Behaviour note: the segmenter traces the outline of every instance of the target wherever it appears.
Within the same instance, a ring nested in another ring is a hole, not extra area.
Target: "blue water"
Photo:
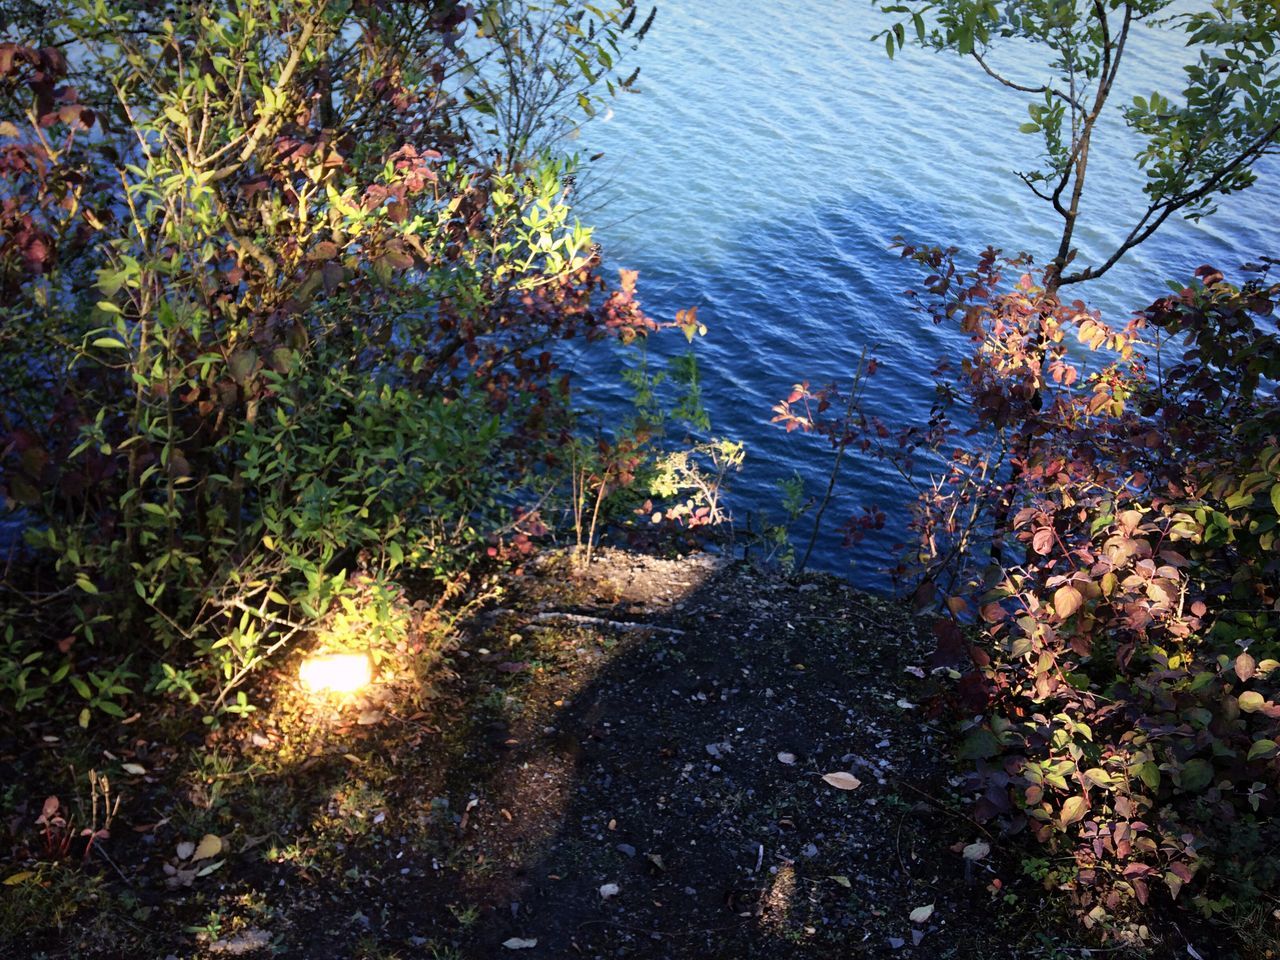
[[[819,441],[785,433],[769,423],[771,406],[802,378],[817,384],[850,372],[863,345],[874,346],[881,365],[868,393],[868,410],[900,424],[925,419],[933,395],[930,369],[946,350],[949,333],[915,314],[898,295],[922,277],[888,248],[894,235],[980,252],[988,243],[1047,261],[1055,250],[1059,221],[1012,173],[1034,167],[1039,138],[1016,132],[1027,118],[1025,97],[996,85],[970,61],[908,49],[892,62],[870,37],[888,21],[859,1],[745,4],[737,0],[665,5],[632,63],[641,65],[640,95],[615,98],[610,111],[586,127],[577,146],[584,156],[603,151],[586,178],[587,210],[611,265],[640,269],[640,296],[651,315],[669,319],[677,309],[697,305],[710,331],[698,348],[714,432],[746,441],[749,458],[733,489],[734,515],[741,526],[748,511],[780,513],[776,482],[799,468],[813,494],[820,494],[829,460]],[[1184,278],[1206,261],[1230,270],[1260,254],[1280,254],[1280,169],[1272,161],[1251,191],[1223,199],[1218,214],[1200,224],[1173,221],[1104,277],[1073,289],[1112,317],[1123,317],[1163,293],[1165,279]],[[1096,137],[1078,246],[1085,258],[1110,249],[1145,206],[1118,104],[1169,86],[1188,56],[1177,36],[1141,30],[1131,44],[1111,124]],[[875,502],[890,515],[887,529],[850,552],[832,534],[822,540],[810,566],[848,573],[866,585],[879,585],[906,516],[903,484],[885,465],[868,458],[848,459],[830,516],[837,520]],[[1039,71],[1025,54],[999,61],[1010,74],[1031,83]],[[587,395],[606,407],[621,402],[615,386],[586,379]]]

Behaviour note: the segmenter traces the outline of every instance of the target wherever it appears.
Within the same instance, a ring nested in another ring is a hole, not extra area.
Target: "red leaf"
[[[1235,672],[1241,681],[1247,681],[1255,675],[1256,671],[1256,662],[1254,658],[1246,652],[1238,655],[1235,660],[1234,667]]]

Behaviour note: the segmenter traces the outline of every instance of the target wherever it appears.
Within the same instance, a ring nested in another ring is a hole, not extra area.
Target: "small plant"
[[[877,360],[868,357],[868,349],[863,347],[846,391],[835,383],[813,392],[807,382],[795,385],[787,398],[775,405],[772,422],[783,424],[788,433],[798,429],[825,437],[830,444],[833,454],[826,487],[817,504],[808,541],[796,567],[797,572],[804,572],[822,527],[823,519],[832,500],[848,448],[856,443],[864,452],[872,447],[872,430],[879,426],[863,413],[862,404],[868,379],[877,370]],[[834,417],[827,414],[833,407],[837,412]]]
[[[90,770],[88,777],[90,796],[90,811],[87,824],[76,832],[73,813],[55,796],[49,796],[43,803],[41,813],[34,823],[41,828],[41,859],[51,861],[65,859],[71,855],[72,843],[78,837],[86,840],[81,859],[87,862],[91,855],[95,844],[110,838],[110,828],[122,800],[118,794],[113,798],[109,780],[106,775]]]
[[[44,801],[41,814],[34,823],[41,828],[42,848],[42,860],[60,860],[69,856],[72,840],[75,834],[69,818],[70,814],[63,815],[61,803],[58,797],[50,796]]]
[[[593,442],[577,441],[569,447],[570,508],[575,540],[575,560],[589,566],[603,525],[640,517],[643,523],[688,535],[690,531],[719,526],[730,519],[722,501],[728,475],[740,468],[746,453],[742,444],[726,439],[698,439],[687,434],[674,442],[668,432],[672,426],[706,435],[711,425],[702,401],[697,359],[692,349],[670,358],[662,369],[653,369],[648,349],[648,334],[670,328],[679,329],[690,343],[707,330],[697,319],[697,308],[679,311],[673,321],[660,323],[644,316],[636,296],[636,273],[623,270],[620,291],[614,294],[615,306],[631,318],[632,335],[622,338],[630,356],[621,378],[632,389],[633,416],[611,431],[601,428]],[[632,527],[630,532],[642,541],[651,535]]]

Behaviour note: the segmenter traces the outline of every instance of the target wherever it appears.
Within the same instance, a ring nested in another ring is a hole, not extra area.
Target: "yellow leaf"
[[[15,886],[29,879],[35,875],[34,871],[27,870],[16,873],[8,877],[3,881],[4,885]]]
[[[1060,824],[1063,829],[1072,824],[1084,818],[1088,810],[1088,800],[1082,796],[1071,796],[1063,804],[1060,817]]]
[[[223,848],[223,844],[219,836],[211,834],[206,834],[201,840],[196,848],[192,858],[193,862],[210,858],[219,854]]]
[[[1065,585],[1056,590],[1053,599],[1054,610],[1060,618],[1066,619],[1078,610],[1082,603],[1083,598],[1080,592],[1074,587],[1070,585]]]

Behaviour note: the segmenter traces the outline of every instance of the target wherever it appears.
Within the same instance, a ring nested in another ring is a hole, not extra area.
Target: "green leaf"
[[[982,728],[973,732],[966,738],[957,751],[956,757],[961,760],[971,760],[988,759],[995,756],[999,753],[1000,743],[990,729]]]
[[[1273,485],[1270,491],[1270,498],[1273,508],[1277,514],[1280,514],[1280,483]]]
[[[1214,774],[1213,768],[1210,762],[1201,758],[1196,758],[1187,762],[1180,773],[1180,785],[1184,791],[1195,793],[1203,790],[1212,782]]]
[[[1155,763],[1151,761],[1146,761],[1140,765],[1137,772],[1139,777],[1142,781],[1149,789],[1154,791],[1159,789],[1161,781],[1161,772],[1159,766]]]
[[[105,349],[128,349],[128,345],[114,338],[108,337],[103,337],[93,340],[91,345],[96,348]]]
[[[1106,771],[1100,768],[1092,768],[1085,771],[1084,776],[1087,781],[1096,786],[1105,789],[1114,789],[1114,782],[1110,774]]]
[[[1248,753],[1247,759],[1249,760],[1274,758],[1277,754],[1278,748],[1276,741],[1269,739],[1261,739],[1254,742]]]

